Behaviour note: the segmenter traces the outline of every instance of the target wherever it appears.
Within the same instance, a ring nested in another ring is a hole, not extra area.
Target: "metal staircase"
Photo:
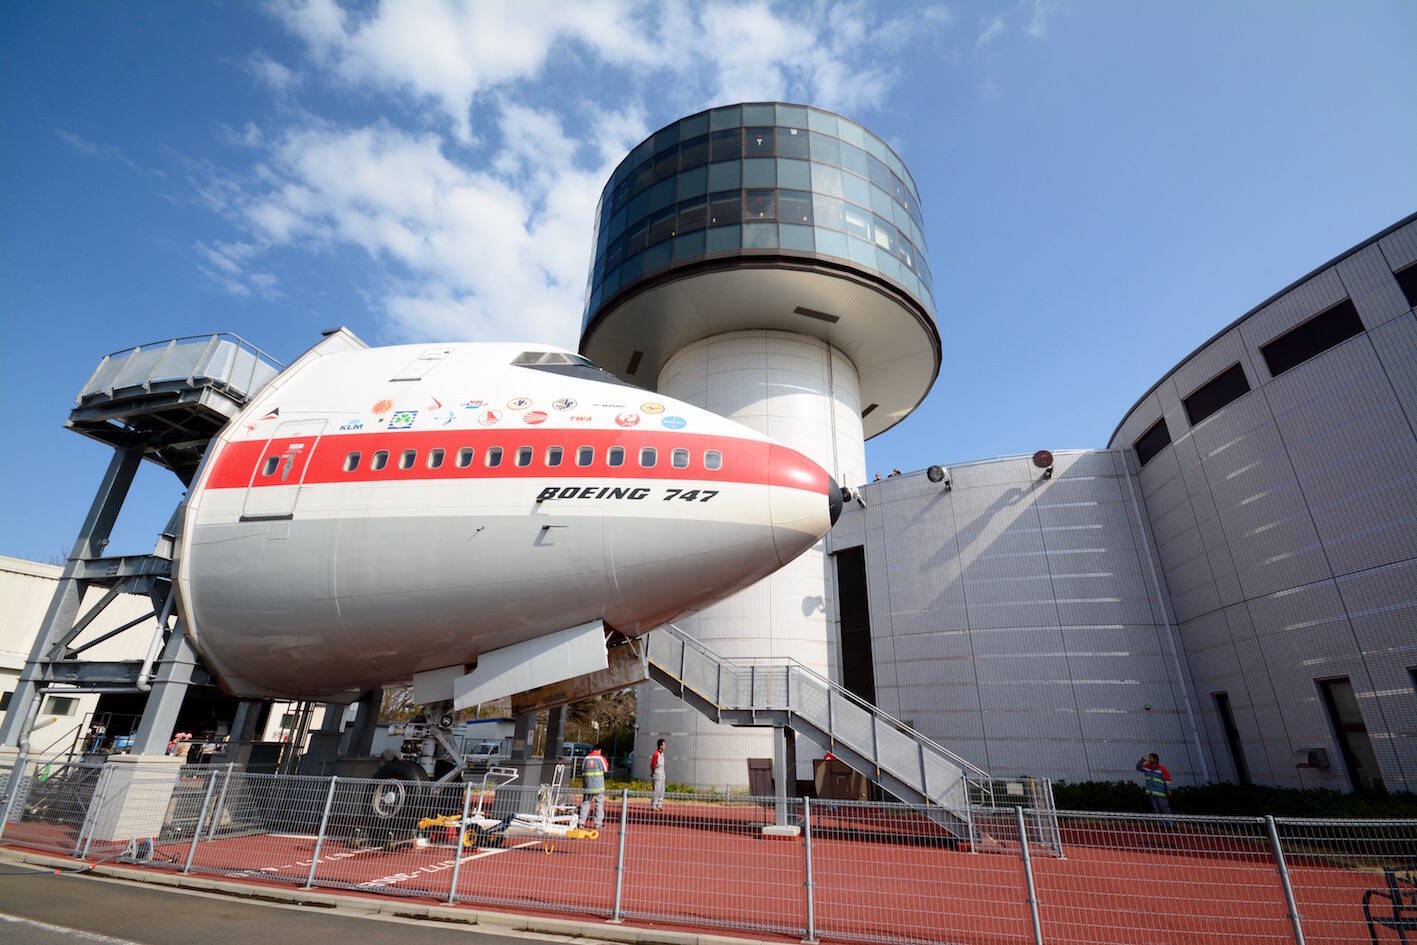
[[[739,726],[783,727],[817,744],[904,802],[929,806],[931,818],[961,838],[973,839],[970,803],[991,803],[992,781],[986,772],[830,680],[794,660],[727,660],[670,623],[644,637],[648,676],[717,723]]]

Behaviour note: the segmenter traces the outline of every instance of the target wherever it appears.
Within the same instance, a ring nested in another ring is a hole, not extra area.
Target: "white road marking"
[[[0,912],[0,922],[26,926],[43,931],[70,936],[78,941],[96,943],[96,945],[142,945],[135,941],[36,920]]]

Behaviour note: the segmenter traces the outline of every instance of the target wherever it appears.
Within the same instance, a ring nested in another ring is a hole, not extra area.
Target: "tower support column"
[[[720,334],[688,345],[668,359],[659,377],[659,392],[740,422],[812,458],[842,484],[857,485],[866,479],[858,373],[849,358],[822,339],[783,331],[753,330]],[[834,569],[828,548],[829,536],[777,572],[728,599],[676,623],[726,658],[792,658],[831,678],[839,678]],[[747,784],[747,757],[773,757],[772,731],[716,725],[659,686],[642,687],[637,703],[636,767],[646,766],[659,736],[671,739],[674,779],[704,786]],[[809,777],[794,765],[785,780]]]

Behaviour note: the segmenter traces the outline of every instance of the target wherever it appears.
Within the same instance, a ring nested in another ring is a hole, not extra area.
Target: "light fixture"
[[[927,468],[927,477],[931,483],[943,483],[944,491],[949,491],[952,487],[952,481],[948,469],[940,465],[933,465]]]
[[[1052,478],[1054,459],[1053,454],[1047,450],[1040,450],[1033,454],[1032,461],[1035,466],[1043,471],[1042,479],[1047,480]]]

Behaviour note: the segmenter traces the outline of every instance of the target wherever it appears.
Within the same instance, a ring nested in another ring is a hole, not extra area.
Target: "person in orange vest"
[[[604,816],[605,777],[609,768],[607,760],[597,747],[584,758],[582,770],[583,792],[583,800],[580,811],[579,823],[582,827],[586,826],[592,802],[595,806],[595,820],[594,827],[598,830],[603,826]]]
[[[651,759],[651,777],[653,788],[651,811],[659,811],[663,809],[666,782],[665,761],[666,740],[662,738],[657,741],[657,747]]]

